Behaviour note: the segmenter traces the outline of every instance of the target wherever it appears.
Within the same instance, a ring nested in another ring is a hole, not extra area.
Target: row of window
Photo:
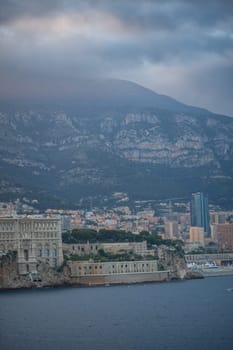
[[[109,274],[115,273],[138,272],[152,272],[157,271],[157,267],[156,265],[152,265],[148,263],[143,263],[141,264],[123,264],[107,266],[107,270]],[[95,272],[97,270],[101,270],[103,269],[103,265],[85,265],[83,266],[79,266],[79,272],[85,274],[83,275],[89,274],[94,268]]]
[[[56,230],[58,229],[58,225],[57,222],[43,222],[45,223],[39,222],[29,222],[25,223],[20,223],[20,230],[25,231],[25,230],[29,230],[29,232],[32,226],[34,229],[38,229]],[[16,226],[15,225],[15,221],[14,223],[10,222],[9,223],[5,222],[6,223],[0,223],[0,231],[15,231]]]
[[[57,223],[55,222],[30,222],[28,223],[20,223],[20,230],[24,230],[23,231],[30,229],[32,226],[35,229],[43,229],[52,230],[57,229]]]
[[[39,233],[37,232],[33,234],[34,239],[35,238],[56,238],[58,237],[58,233],[56,232],[47,232]],[[13,240],[17,238],[16,237],[15,233],[0,233],[0,240],[3,239],[9,239]],[[20,236],[20,238],[31,238],[31,234],[29,233],[21,233]]]
[[[187,255],[186,254],[185,259],[188,261],[210,259],[223,259],[229,257],[230,259],[233,255],[233,254],[229,253],[231,254],[223,253],[223,254],[219,254],[201,255],[198,254],[194,255]]]
[[[15,234],[13,233],[0,233],[0,240],[3,239],[9,239],[10,238],[11,239],[15,239]]]
[[[126,268],[132,266],[136,267],[134,268],[141,267],[149,267],[149,263],[144,264],[143,262],[141,265],[134,263],[133,265],[131,264],[127,265],[129,264],[113,265],[112,266],[113,269],[118,267],[119,269],[119,267],[124,268],[124,267]],[[85,266],[79,266],[79,270],[80,269],[83,267],[84,269],[88,268],[88,265],[83,265]],[[103,265],[94,265],[95,268],[96,269],[99,267],[101,270],[102,266]],[[89,269],[91,269],[93,266],[93,265],[89,265]]]
[[[57,255],[57,249],[54,248],[50,249],[46,247],[47,248],[41,249],[43,248],[37,248],[35,249],[35,253],[36,257],[50,257],[48,256],[56,257]]]
[[[7,224],[9,223],[5,224],[0,224],[0,231],[14,231],[15,228],[13,224],[11,223]]]
[[[83,252],[86,251],[94,250],[98,250],[99,248],[97,245],[95,246],[90,245],[92,246],[77,246],[75,247],[74,245],[72,246],[73,250],[78,250]]]
[[[33,237],[36,238],[54,238],[58,237],[58,236],[57,232],[43,232],[39,233],[37,232],[33,234]]]

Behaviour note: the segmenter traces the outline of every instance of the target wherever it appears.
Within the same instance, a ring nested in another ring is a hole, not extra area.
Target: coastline
[[[219,267],[215,269],[208,268],[199,270],[202,274],[204,278],[211,277],[228,276],[233,276],[233,268],[231,267]]]
[[[157,283],[175,280],[186,280],[190,279],[203,278],[203,275],[198,271],[191,271],[187,269],[184,259],[176,255],[169,252],[170,255],[166,254],[165,258],[158,260],[122,261],[97,262],[87,261],[66,261],[58,268],[52,268],[48,262],[38,262],[36,273],[29,272],[23,274],[19,273],[17,262],[17,257],[14,255],[5,256],[0,259],[0,290],[19,289],[25,288],[30,289],[36,288],[59,287],[102,286],[127,284],[152,283]]]
[[[159,271],[148,273],[141,272],[135,273],[121,273],[113,275],[95,275],[72,277],[70,267],[66,265],[60,270],[55,270],[44,264],[40,268],[40,280],[30,280],[29,275],[21,276],[17,273],[17,267],[14,261],[1,267],[0,280],[0,290],[32,289],[70,287],[85,287],[123,285],[139,284],[150,283],[162,283],[164,282],[194,279],[199,279],[204,277],[199,272],[195,271],[180,270],[170,271],[172,270]]]
[[[69,276],[68,279],[63,273],[59,273],[59,279],[55,272],[53,279],[44,277],[41,281],[29,281],[26,276],[24,277],[20,276],[17,280],[17,282],[14,278],[11,282],[10,278],[6,283],[0,283],[0,290],[34,289],[46,288],[75,287],[109,286],[116,285],[129,285],[133,284],[154,283],[160,283],[179,279],[172,276],[168,272],[160,271],[162,272],[148,274],[140,273],[131,275],[127,274],[118,275],[112,276],[91,276],[73,277]]]

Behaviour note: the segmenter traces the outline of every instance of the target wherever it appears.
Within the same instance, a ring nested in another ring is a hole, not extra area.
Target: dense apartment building
[[[179,226],[177,222],[172,221],[168,221],[166,222],[165,223],[165,237],[169,239],[178,239],[179,237]]]
[[[204,228],[202,227],[195,227],[191,226],[190,229],[190,242],[197,242],[202,246],[204,247],[205,245]]]
[[[229,223],[225,223],[227,224],[218,224],[217,227],[217,233],[218,245],[221,250],[229,251],[233,252],[233,224]]]
[[[37,216],[27,216],[25,217],[0,218],[0,252],[16,252],[17,256],[18,270],[19,274],[36,273],[39,262],[47,262],[49,266],[54,267],[60,266],[63,262],[62,242],[61,233],[61,222],[59,218],[52,218]]]

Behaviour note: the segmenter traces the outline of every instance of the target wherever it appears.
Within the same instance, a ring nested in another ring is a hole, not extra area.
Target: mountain
[[[209,193],[210,201],[224,205],[233,205],[233,118],[215,114],[203,109],[185,105],[167,96],[161,95],[131,82],[114,80],[84,82],[78,86],[76,96],[56,100],[4,104],[0,104],[0,199],[12,199],[24,196],[40,199],[41,206],[56,203],[61,206],[65,203],[74,204],[89,198],[102,203],[115,192],[125,192],[133,200],[179,197],[189,197],[192,192],[201,190]]]

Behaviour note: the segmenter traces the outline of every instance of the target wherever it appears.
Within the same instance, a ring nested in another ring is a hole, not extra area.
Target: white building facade
[[[59,267],[63,262],[62,240],[61,231],[61,221],[59,217],[51,218],[35,216],[25,216],[27,217],[4,218],[0,218],[0,252],[16,252],[17,256],[18,270],[19,274],[36,273],[38,265],[41,262],[47,263],[51,267]]]

